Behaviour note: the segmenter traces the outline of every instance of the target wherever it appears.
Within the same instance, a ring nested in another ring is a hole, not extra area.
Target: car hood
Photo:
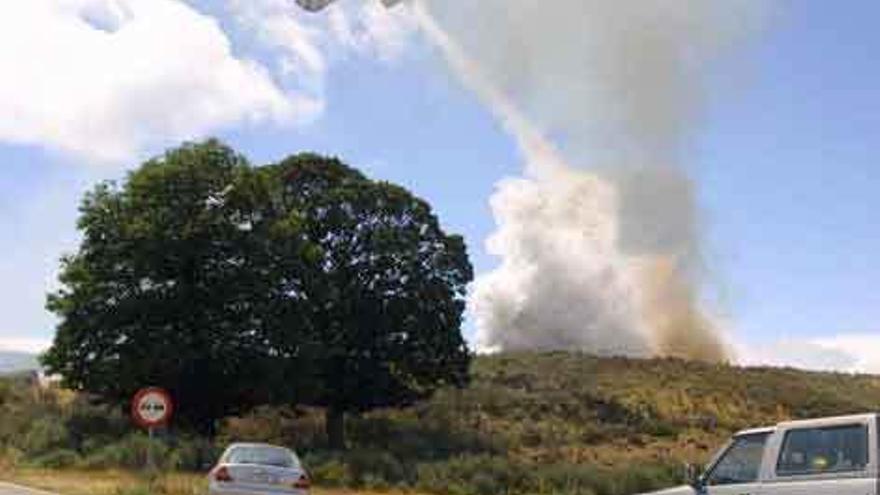
[[[653,492],[642,494],[643,495],[695,495],[696,491],[692,487],[685,485],[682,486]]]

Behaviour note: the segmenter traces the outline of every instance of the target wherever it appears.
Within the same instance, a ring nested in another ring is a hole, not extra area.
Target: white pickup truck
[[[721,449],[702,474],[690,476],[690,485],[656,492],[652,495],[880,495],[880,479],[878,475],[878,414],[859,415],[786,422],[773,427],[748,430],[737,433],[725,447]]]

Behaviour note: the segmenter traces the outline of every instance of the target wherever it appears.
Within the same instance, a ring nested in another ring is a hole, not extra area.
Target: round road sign
[[[169,421],[173,412],[173,404],[170,394],[163,389],[151,387],[143,389],[137,392],[132,402],[132,416],[135,422],[142,427],[147,428],[152,428],[167,424]]]

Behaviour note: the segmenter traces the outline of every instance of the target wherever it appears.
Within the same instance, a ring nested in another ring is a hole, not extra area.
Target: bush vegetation
[[[12,379],[0,380],[0,467],[19,465],[43,467],[97,469],[142,467],[151,448],[159,468],[198,472],[214,461],[222,445],[239,440],[272,442],[295,447],[318,485],[375,489],[403,489],[450,495],[539,494],[543,493],[609,495],[636,493],[680,482],[681,463],[705,461],[734,430],[790,419],[878,410],[880,403],[880,377],[692,363],[676,360],[637,360],[562,353],[485,355],[474,360],[470,388],[441,390],[430,400],[402,410],[382,410],[351,418],[346,425],[349,448],[341,452],[328,449],[321,410],[302,408],[260,408],[243,417],[225,418],[212,441],[179,431],[166,433],[153,443],[142,433],[134,431],[123,412],[92,403],[87,397],[62,390],[41,390]]]

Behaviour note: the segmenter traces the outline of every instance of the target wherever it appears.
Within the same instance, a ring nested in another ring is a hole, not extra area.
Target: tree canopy
[[[78,225],[83,235],[78,251],[62,260],[61,289],[49,296],[47,307],[61,318],[55,340],[43,359],[50,372],[61,374],[67,385],[123,405],[140,386],[155,385],[170,389],[186,424],[207,431],[215,419],[261,404],[288,403],[327,406],[332,441],[340,445],[342,413],[411,403],[443,385],[465,385],[470,357],[460,331],[466,287],[473,275],[462,238],[445,234],[428,204],[399,186],[371,180],[338,160],[311,154],[296,155],[277,164],[255,167],[228,147],[214,140],[182,146],[143,164],[120,184],[101,183],[82,200]]]
[[[327,408],[331,444],[342,445],[342,413],[382,407],[405,405],[429,395],[440,385],[463,386],[467,381],[470,356],[460,331],[467,285],[473,276],[462,237],[445,234],[427,202],[393,184],[372,181],[337,160],[306,154],[291,157],[272,167],[271,173],[283,183],[283,208],[299,217],[305,238],[319,250],[320,258],[303,281],[303,296],[309,301],[304,307],[314,348],[312,371],[318,374],[316,382],[322,386],[309,402]]]

